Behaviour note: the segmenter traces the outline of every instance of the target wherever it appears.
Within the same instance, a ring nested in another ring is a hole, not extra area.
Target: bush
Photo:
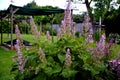
[[[80,80],[78,79],[85,80],[106,80],[104,79],[112,80],[116,80],[114,74],[110,71],[108,70],[108,66],[106,62],[104,62],[105,58],[104,58],[100,60],[94,60],[93,54],[88,50],[88,47],[86,43],[85,44],[85,39],[81,38],[63,37],[61,37],[57,42],[53,43],[51,43],[47,41],[43,42],[44,43],[39,43],[39,45],[42,49],[43,51],[41,55],[37,54],[41,52],[38,51],[38,44],[37,46],[33,46],[33,48],[28,50],[24,49],[23,50],[23,62],[26,58],[27,60],[27,61],[24,66],[23,73],[21,73],[18,69],[18,65],[17,67],[15,63],[12,68],[12,72],[15,72],[15,80],[69,80]],[[70,60],[71,62],[70,64],[68,61],[69,65],[67,67],[65,64],[67,58],[69,62]],[[68,47],[70,50],[70,51],[69,55],[66,54]],[[42,54],[44,53],[45,55]],[[41,57],[44,56],[46,57]]]
[[[57,30],[53,29],[54,30],[51,29],[50,24],[47,24],[42,27],[42,31],[46,34],[46,31],[50,31],[50,35],[56,36],[57,34]]]

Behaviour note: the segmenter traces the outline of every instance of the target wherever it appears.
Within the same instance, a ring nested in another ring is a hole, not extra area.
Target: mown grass
[[[22,34],[21,36],[23,40],[30,41],[28,42],[34,43],[35,41],[34,37],[35,39],[35,36],[34,35],[28,34]],[[11,38],[7,36],[9,35],[7,34],[3,34],[3,42],[6,42],[11,40]],[[41,36],[41,41],[45,41],[46,40],[46,36]],[[16,39],[16,34],[13,34],[13,39]],[[55,42],[57,39],[58,38],[54,36],[53,38]],[[1,43],[1,38],[0,40]],[[1,37],[1,34],[0,36]],[[51,38],[52,38],[52,37],[51,36]],[[51,41],[52,41],[52,40],[51,39]]]
[[[12,57],[15,53],[15,51],[11,51],[13,50],[8,51],[0,47],[0,80],[13,80],[13,76],[10,72],[11,67],[13,62],[12,61]]]

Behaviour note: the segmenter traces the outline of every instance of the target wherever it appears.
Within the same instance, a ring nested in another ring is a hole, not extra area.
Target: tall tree
[[[87,10],[90,17],[90,20],[93,26],[93,30],[95,26],[94,25],[94,19],[96,18],[97,21],[99,17],[100,16],[101,16],[103,21],[103,18],[104,20],[106,13],[107,15],[107,12],[113,8],[115,7],[113,6],[117,6],[115,5],[120,6],[117,4],[120,4],[120,0],[72,0],[75,1],[79,1],[86,5]],[[95,18],[92,12],[94,10],[95,10],[95,13],[94,13],[96,17]],[[91,6],[92,3],[96,4],[93,6]],[[94,8],[94,7],[95,7],[96,8]]]
[[[26,5],[23,6],[25,7],[34,8],[38,8],[38,6],[35,1],[36,0],[34,0]]]

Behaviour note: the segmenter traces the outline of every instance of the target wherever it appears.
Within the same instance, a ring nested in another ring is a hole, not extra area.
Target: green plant
[[[100,39],[100,34],[97,30],[93,35],[93,39],[96,41],[99,41]]]
[[[75,36],[78,37],[80,36],[80,32],[78,30],[76,33],[75,31]]]
[[[108,78],[109,80],[113,80],[114,78],[114,77],[112,74],[112,72],[108,71],[107,67],[108,67],[106,63],[104,63],[104,60],[96,60],[95,62],[93,55],[92,57],[92,53],[88,50],[87,45],[85,47],[85,41],[82,37],[80,38],[72,38],[72,36],[66,37],[61,37],[58,41],[54,43],[50,43],[49,41],[44,41],[46,42],[40,43],[39,47],[40,46],[42,50],[42,53],[46,54],[45,55],[46,60],[45,62],[41,60],[40,55],[38,55],[38,46],[33,46],[33,48],[28,50],[24,49],[22,50],[24,58],[25,60],[26,58],[28,59],[24,67],[23,73],[20,73],[18,70],[18,66],[14,66],[16,65],[15,63],[12,69],[13,72],[17,72],[14,74],[16,75],[15,79],[18,80],[40,80],[38,79],[47,80],[63,80],[61,79],[68,80],[76,80],[80,79],[85,80],[93,80],[104,79]],[[71,56],[70,54],[72,63],[68,66],[65,65],[66,55],[66,49],[69,48],[70,50]],[[105,76],[103,76],[103,73],[107,75]],[[108,76],[111,75],[112,75],[112,76]]]

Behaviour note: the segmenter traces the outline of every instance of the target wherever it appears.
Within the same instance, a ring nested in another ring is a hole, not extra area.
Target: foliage
[[[18,23],[20,31],[22,34],[26,34],[30,33],[30,27],[28,23],[24,20],[23,20]]]
[[[52,20],[52,23],[59,24],[60,24],[61,21],[63,17],[63,13],[58,13],[60,14],[55,14],[51,19],[50,15],[45,16],[47,15],[35,16],[34,15],[34,19],[36,24],[40,24],[40,22],[43,24],[51,23]],[[60,9],[58,7],[48,6],[38,6],[35,1],[33,1],[25,5],[24,6],[24,7],[37,8],[50,9]]]
[[[62,80],[60,79],[68,80],[66,79],[72,80],[76,80],[80,79],[85,80],[92,80],[105,79],[114,80],[115,78],[114,73],[113,73],[107,69],[108,66],[106,62],[104,62],[104,58],[99,60],[94,60],[94,57],[93,57],[91,52],[88,50],[88,46],[90,45],[86,45],[85,40],[85,38],[74,38],[70,36],[61,37],[58,41],[54,43],[50,43],[49,41],[45,41],[39,44],[43,51],[44,54],[45,52],[46,61],[45,63],[41,61],[40,57],[38,54],[38,45],[32,47],[34,48],[27,50],[25,48],[21,51],[23,51],[24,60],[25,58],[29,58],[28,59],[24,67],[24,69],[23,73],[21,73],[18,71],[18,67],[15,63],[14,66],[12,68],[12,72],[16,72],[14,73],[16,77],[14,78],[17,80],[36,80],[40,79],[45,80]],[[66,56],[66,49],[69,48],[70,50],[72,62],[70,66],[66,66],[64,62],[65,62]],[[85,45],[87,46],[84,46]]]
[[[108,40],[112,40],[114,42],[112,43],[120,44],[120,35],[116,34],[118,33],[113,34],[115,33],[110,33],[108,37]]]
[[[10,32],[10,28],[9,21],[7,20],[2,20],[1,25],[2,23],[2,32],[5,33],[9,33]]]
[[[78,30],[76,33],[75,31],[75,36],[78,37],[80,36],[80,32]]]
[[[77,23],[82,23],[84,19],[84,14],[80,15],[73,15],[73,21]]]
[[[48,31],[50,32],[50,35],[52,35],[56,36],[57,34],[57,30],[53,29],[52,29],[50,24],[45,24],[47,25],[43,25],[42,27],[42,31],[45,35],[47,30]]]
[[[25,7],[34,8],[38,8],[38,6],[34,0],[33,1],[29,3],[26,5],[23,6]]]
[[[99,41],[100,39],[100,34],[97,30],[93,35],[93,39],[96,41]]]

